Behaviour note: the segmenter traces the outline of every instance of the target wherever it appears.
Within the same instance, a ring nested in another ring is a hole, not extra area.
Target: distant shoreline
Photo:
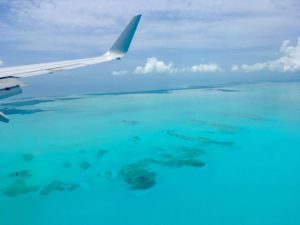
[[[123,95],[146,94],[168,94],[174,91],[194,90],[207,89],[217,89],[224,92],[236,92],[240,91],[232,88],[241,85],[250,85],[261,84],[284,83],[299,83],[300,81],[250,81],[248,82],[233,82],[221,84],[209,85],[197,85],[193,86],[193,85],[185,87],[170,88],[160,89],[149,90],[133,91],[116,92],[90,93],[76,94],[56,96],[39,96],[25,97],[13,98],[0,102],[0,106],[4,106],[8,103],[36,99],[45,99],[45,101],[64,100],[71,100],[75,98],[82,98],[79,96],[114,96]]]

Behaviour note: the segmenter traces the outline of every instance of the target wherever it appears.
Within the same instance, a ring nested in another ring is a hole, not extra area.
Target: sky
[[[250,1],[230,0],[154,0],[150,1],[138,0],[112,0],[108,1],[96,0],[0,0],[0,67],[73,59],[96,56],[101,54],[108,50],[132,16],[139,14],[143,15],[129,53],[123,60],[54,75],[53,78],[47,77],[49,86],[59,80],[63,84],[71,79],[69,75],[73,75],[72,82],[77,87],[76,78],[79,83],[92,84],[98,81],[106,91],[122,89],[126,90],[158,87],[165,85],[186,85],[199,84],[209,81],[220,81],[283,80],[300,79],[300,0],[254,0]],[[35,84],[41,78],[31,78],[27,81]]]

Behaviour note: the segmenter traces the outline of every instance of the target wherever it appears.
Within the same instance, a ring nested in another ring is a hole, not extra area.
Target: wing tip
[[[140,20],[142,16],[142,14],[137,14],[137,15],[133,17],[129,23],[118,38],[113,45],[110,50],[110,52],[115,52],[125,54],[128,52],[130,46],[135,33],[138,26]]]
[[[139,18],[139,20],[142,16],[142,14],[138,14],[133,17],[134,18]]]

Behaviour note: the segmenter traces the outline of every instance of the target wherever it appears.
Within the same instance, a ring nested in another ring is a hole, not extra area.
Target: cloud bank
[[[283,41],[282,45],[280,49],[280,53],[283,55],[278,59],[269,61],[256,63],[251,65],[246,64],[240,65],[233,65],[231,69],[232,71],[249,72],[267,71],[288,72],[296,72],[300,71],[300,37],[299,37],[296,45],[295,46],[291,45],[291,41],[287,40]]]
[[[145,64],[142,66],[137,66],[132,73],[137,74],[171,74],[187,72],[188,73],[207,73],[218,72],[222,71],[222,68],[218,65],[214,63],[194,65],[190,67],[183,67],[179,68],[174,66],[175,65],[171,62],[167,63],[154,57],[152,57],[147,59]],[[112,75],[124,75],[128,73],[128,71],[124,70],[120,70],[122,71],[114,71],[113,70]]]

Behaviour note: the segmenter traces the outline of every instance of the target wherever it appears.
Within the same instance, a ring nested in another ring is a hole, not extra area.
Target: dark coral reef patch
[[[164,166],[171,167],[179,168],[184,167],[197,167],[199,168],[205,166],[205,163],[200,160],[201,159],[193,158],[185,158],[181,159],[173,156],[170,156],[170,157],[162,159],[152,159],[148,162]]]
[[[184,147],[178,147],[175,152],[175,153],[179,155],[179,157],[188,158],[192,158],[199,157],[207,153],[206,152],[205,150],[200,148],[186,147],[182,146]]]
[[[10,177],[15,178],[13,177],[23,178],[27,178],[32,177],[32,173],[28,170],[19,170],[21,171],[16,171],[9,174]]]
[[[136,144],[140,143],[141,139],[139,136],[135,136],[132,138],[134,143]]]
[[[79,188],[80,186],[79,184],[73,183],[67,183],[57,180],[56,180],[52,182],[51,183],[44,187],[40,193],[40,194],[44,196],[48,195],[52,192],[56,191],[60,192],[67,191],[73,191]]]
[[[27,182],[28,179],[32,177],[32,174],[30,170],[19,170],[21,171],[16,171],[9,174],[9,178],[13,178],[13,182],[10,184],[4,189],[2,191],[3,194],[9,197],[16,197],[20,195],[38,191],[39,187],[38,185],[29,185]]]
[[[29,193],[38,191],[39,187],[40,186],[34,185],[29,185],[24,181],[26,180],[21,179],[17,179],[5,188],[2,192],[5,195],[9,197],[16,197],[20,195]]]
[[[97,159],[100,159],[101,158],[108,153],[110,152],[107,150],[101,149],[97,151]]]
[[[84,161],[80,163],[79,162],[79,167],[84,170],[88,170],[91,166],[89,162],[85,161]]]
[[[135,190],[143,190],[151,188],[155,186],[156,182],[155,177],[156,179],[156,173],[150,171],[145,167],[139,164],[131,164],[125,166],[120,170],[120,174],[123,179],[128,185],[130,189]]]
[[[160,148],[160,154],[156,157],[151,157],[138,160],[134,163],[125,166],[120,170],[120,174],[123,179],[128,185],[131,190],[139,190],[148,189],[156,185],[156,178],[157,174],[148,168],[155,169],[155,166],[159,166],[175,168],[189,167],[193,167],[200,168],[206,165],[199,157],[206,153],[202,148],[182,147],[178,147],[178,148],[170,150]]]
[[[195,136],[189,136],[178,133],[174,130],[171,130],[167,131],[167,133],[168,135],[174,137],[178,139],[189,141],[196,142],[200,144],[207,145],[212,145],[229,146],[233,146],[234,144],[234,142],[228,141],[221,141],[205,137],[201,136],[193,137]]]
[[[193,123],[208,127],[213,128],[223,133],[226,133],[231,134],[236,133],[242,130],[240,129],[242,128],[235,126],[229,125],[221,123],[213,122],[213,123],[200,120],[196,119],[192,119],[192,121]]]
[[[203,149],[198,148],[186,147],[178,147],[178,148],[172,151],[168,151],[166,150],[159,155],[158,157],[145,159],[143,161],[144,163],[153,164],[169,167],[174,167],[178,168],[185,167],[197,167],[199,168],[205,166],[205,164],[201,159],[200,161],[199,157],[206,153]]]
[[[22,156],[22,157],[24,161],[28,162],[32,160],[33,160],[34,156],[33,154],[29,153],[25,154]]]

